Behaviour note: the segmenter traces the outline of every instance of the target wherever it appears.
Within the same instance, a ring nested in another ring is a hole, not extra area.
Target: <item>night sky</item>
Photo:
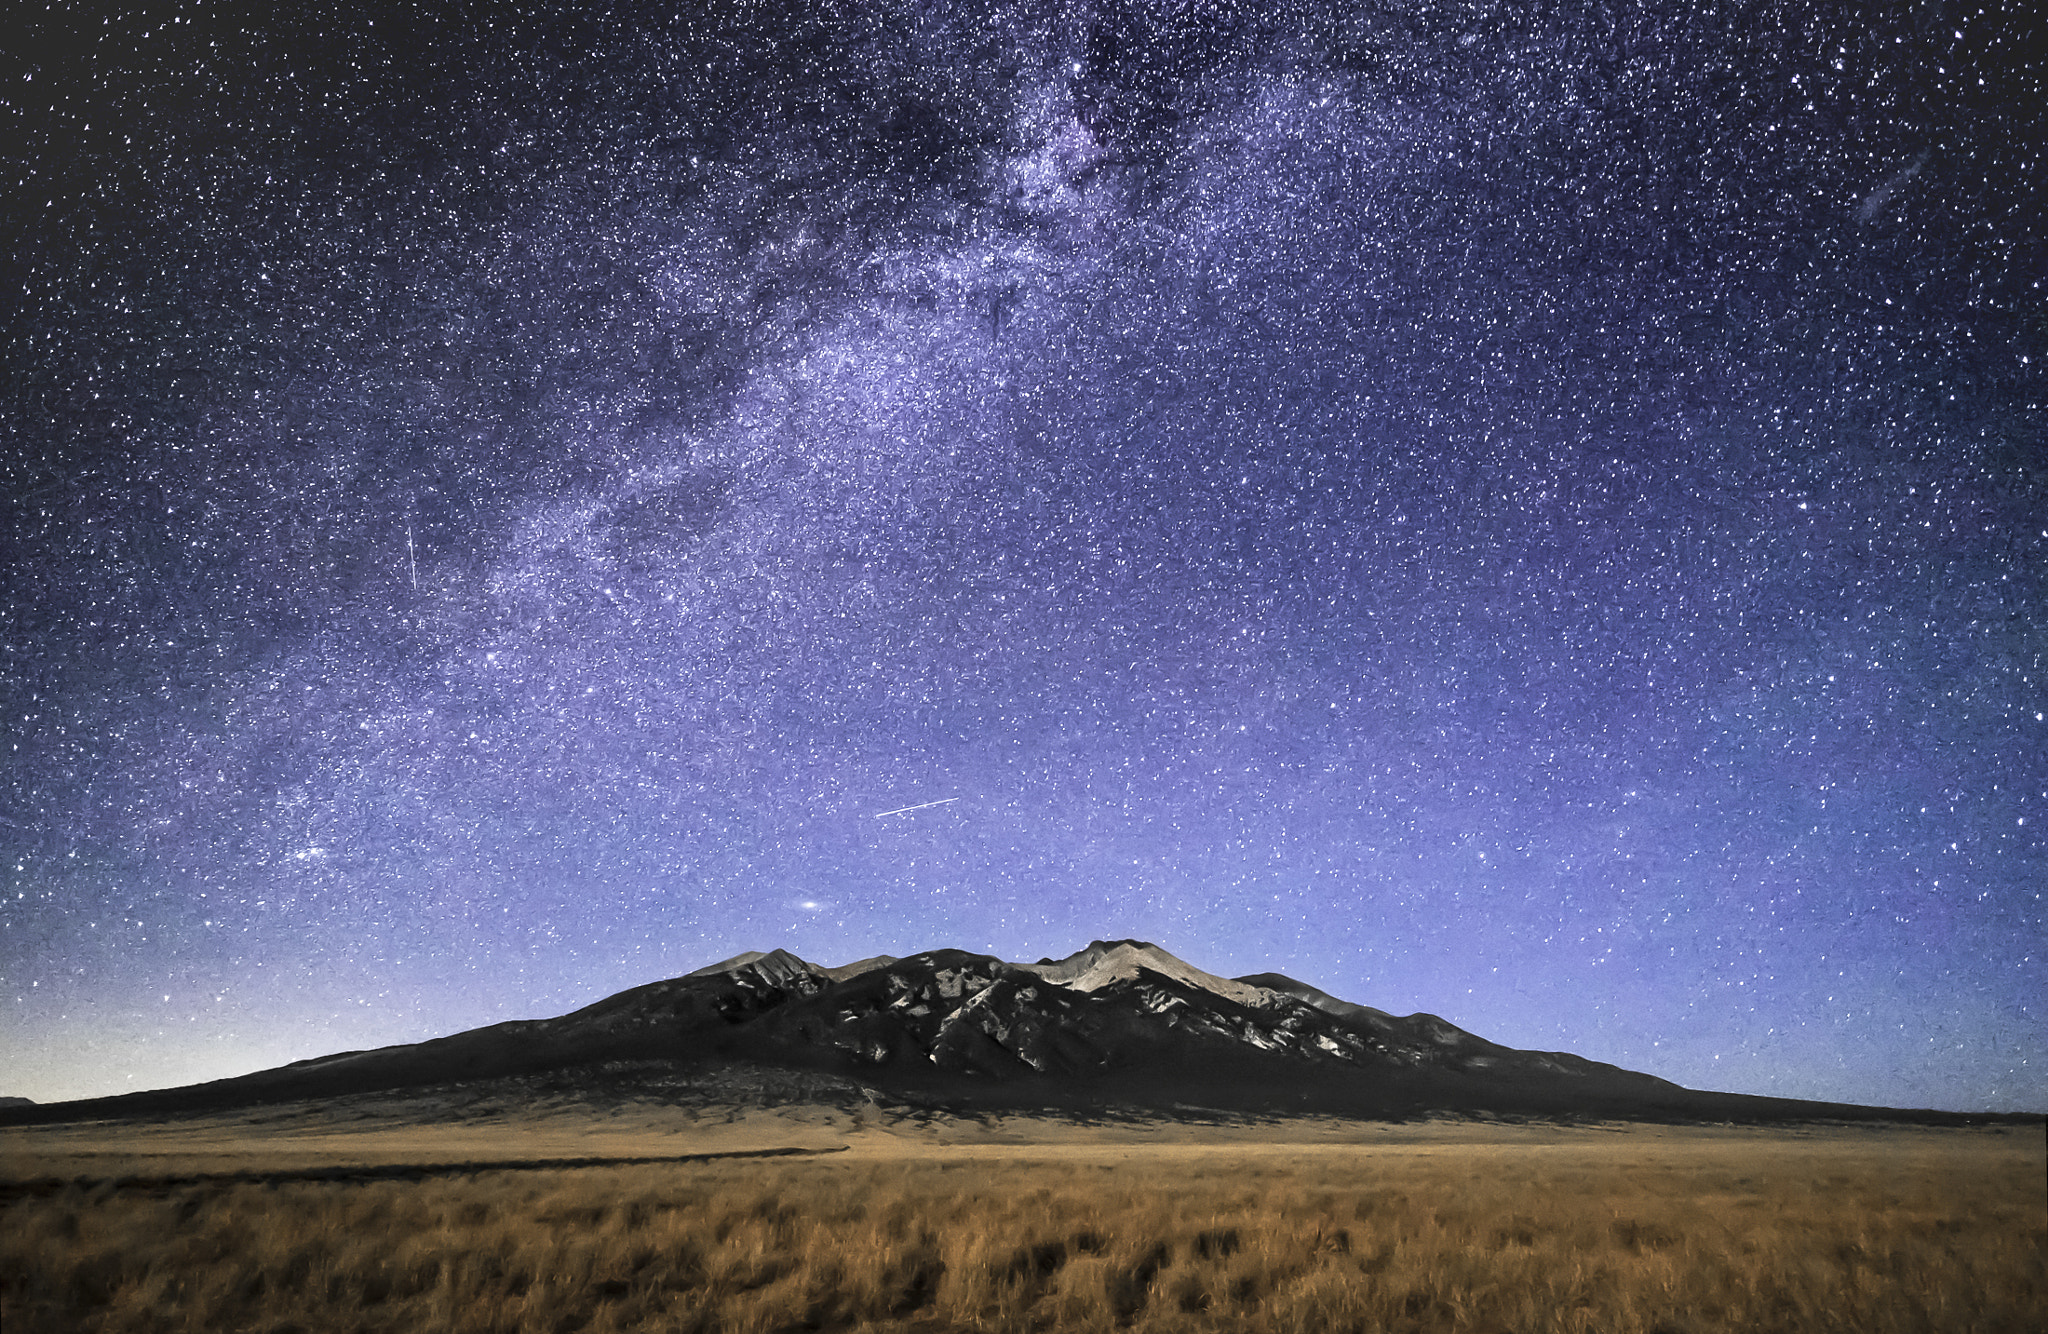
[[[13,21],[0,53],[0,841],[0,1092],[47,1100],[170,1085],[569,1008],[748,949],[788,948],[820,964],[952,946],[1027,960],[1136,936],[1222,975],[1274,969],[1386,1011],[1428,1010],[1507,1045],[1573,1051],[1703,1088],[1957,1109],[2048,1107],[2048,287],[2048,80],[2018,0],[1916,5],[1512,3],[795,3],[493,12],[130,5]]]

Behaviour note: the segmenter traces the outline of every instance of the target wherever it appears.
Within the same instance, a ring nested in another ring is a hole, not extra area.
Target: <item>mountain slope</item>
[[[737,1069],[825,1074],[858,1088],[953,1109],[1028,1108],[1178,1114],[1198,1109],[1389,1118],[1438,1111],[1517,1115],[1759,1120],[1876,1115],[1876,1110],[1701,1092],[1569,1054],[1521,1051],[1489,1042],[1430,1014],[1400,1016],[1344,1001],[1275,972],[1222,979],[1142,941],[1098,941],[1069,956],[1025,965],[952,949],[822,968],[783,950],[748,952],[677,978],[637,987],[555,1019],[503,1023],[417,1044],[339,1054],[210,1084],[75,1103],[0,1110],[0,1124],[206,1109],[538,1076],[558,1090],[644,1090]]]

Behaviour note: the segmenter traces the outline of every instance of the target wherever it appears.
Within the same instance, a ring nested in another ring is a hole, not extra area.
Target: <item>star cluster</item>
[[[56,1099],[178,1083],[566,1008],[752,947],[829,962],[950,945],[1032,960],[1101,938],[1145,937],[1218,974],[1277,969],[1381,1009],[1433,1011],[1498,1042],[1585,1054],[1702,1087],[1906,1105],[2015,1108],[2047,1105],[2042,822],[2048,818],[2043,128],[2048,89],[2020,7],[1763,6],[914,3],[245,14],[204,3],[48,15],[1,66],[4,392],[0,986],[10,1007],[8,1093]]]

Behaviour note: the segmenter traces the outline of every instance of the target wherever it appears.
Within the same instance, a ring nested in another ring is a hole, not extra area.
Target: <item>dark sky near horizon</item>
[[[1275,969],[1383,1010],[1429,1010],[1501,1043],[1578,1052],[1701,1087],[1955,1109],[2048,1107],[2048,679],[2044,78],[2024,5],[1686,4],[876,3],[405,11],[139,4],[27,22],[0,52],[0,505],[2,1092],[49,1100],[163,1086],[568,1008],[753,947],[824,963],[951,945],[1028,960],[1136,936],[1223,975]]]

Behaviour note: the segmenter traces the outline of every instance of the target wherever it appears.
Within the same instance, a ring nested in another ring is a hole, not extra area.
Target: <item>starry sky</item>
[[[1027,960],[1136,936],[1222,975],[1274,969],[1383,1010],[1428,1010],[1507,1045],[1573,1051],[1704,1088],[1964,1110],[2048,1107],[2047,228],[2048,81],[2022,4],[1594,3],[811,0],[646,7],[83,5],[22,22],[0,54],[0,745],[0,1092],[50,1100],[177,1084],[569,1008],[748,949],[788,948],[823,965],[947,945]]]

